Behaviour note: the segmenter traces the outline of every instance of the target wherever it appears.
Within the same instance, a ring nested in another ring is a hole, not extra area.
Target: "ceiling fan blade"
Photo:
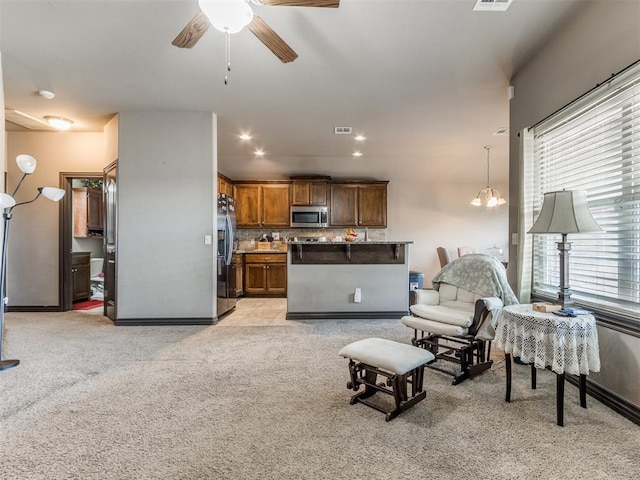
[[[317,7],[338,8],[339,6],[340,0],[273,0],[260,0],[264,5],[275,6],[290,6],[313,7]]]
[[[249,30],[268,48],[284,63],[292,62],[299,56],[281,37],[258,16],[254,14],[253,19],[248,26]]]
[[[197,43],[211,25],[208,19],[200,10],[188,23],[172,42],[173,45],[180,48],[192,48]]]

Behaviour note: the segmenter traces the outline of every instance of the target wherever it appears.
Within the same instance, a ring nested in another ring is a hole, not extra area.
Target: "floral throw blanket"
[[[499,297],[505,306],[519,303],[515,295],[507,281],[506,270],[499,260],[489,255],[483,254],[468,254],[454,260],[445,266],[432,281],[434,290],[439,290],[440,283],[446,283],[472,292],[485,297]]]

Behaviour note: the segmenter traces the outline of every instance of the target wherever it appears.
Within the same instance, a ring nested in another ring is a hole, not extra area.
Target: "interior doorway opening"
[[[104,248],[104,203],[103,172],[61,172],[60,177],[60,188],[65,189],[65,195],[61,203],[59,253],[60,264],[59,271],[59,303],[61,311],[73,310],[75,304],[92,300],[102,300],[104,288]]]

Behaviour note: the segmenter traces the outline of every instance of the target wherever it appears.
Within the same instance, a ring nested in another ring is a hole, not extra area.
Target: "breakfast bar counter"
[[[287,257],[287,319],[399,318],[407,314],[409,299],[409,245],[414,242],[408,241],[300,242],[289,242]]]

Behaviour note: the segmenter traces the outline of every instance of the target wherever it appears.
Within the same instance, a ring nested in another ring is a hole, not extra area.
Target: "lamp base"
[[[0,371],[6,370],[14,367],[18,365],[20,362],[19,360],[4,360],[0,361]]]

